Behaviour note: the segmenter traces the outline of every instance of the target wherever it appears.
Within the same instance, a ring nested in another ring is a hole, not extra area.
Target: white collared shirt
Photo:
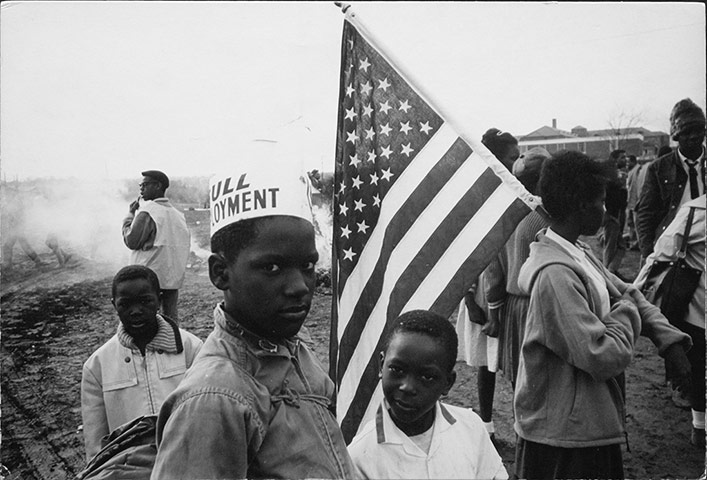
[[[680,158],[682,166],[688,177],[685,185],[680,203],[681,206],[692,199],[689,178],[689,168],[686,162],[687,158],[680,151],[678,147],[677,149],[678,157]],[[701,156],[696,160],[697,178],[698,182],[699,195],[705,194],[704,187],[704,181],[700,167],[704,156],[704,147]]]
[[[508,475],[503,465],[501,457],[495,449],[479,416],[470,409],[448,405],[437,401],[429,452],[425,452],[403,432],[396,426],[382,402],[377,411],[375,418],[363,427],[347,448],[357,468],[364,478],[389,479],[435,479],[508,479]]]
[[[599,293],[601,299],[600,312],[595,312],[602,319],[610,310],[610,299],[605,277],[588,258],[585,249],[570,242],[555,232],[549,227],[546,232],[546,237],[559,244],[584,270],[587,276]]]

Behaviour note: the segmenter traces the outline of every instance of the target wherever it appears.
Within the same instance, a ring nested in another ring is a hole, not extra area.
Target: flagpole
[[[334,1],[335,5],[339,7],[346,18],[359,32],[370,43],[376,47],[378,51],[390,65],[394,67],[407,81],[420,97],[437,112],[472,149],[480,155],[494,172],[506,182],[515,186],[520,198],[532,209],[536,209],[541,203],[539,198],[529,193],[515,177],[496,158],[483,143],[477,140],[475,136],[453,115],[449,109],[440,108],[441,103],[436,100],[422,88],[422,83],[407,71],[400,67],[401,63],[392,57],[387,48],[381,48],[385,45],[367,29],[359,17],[351,8],[351,4],[344,2]]]

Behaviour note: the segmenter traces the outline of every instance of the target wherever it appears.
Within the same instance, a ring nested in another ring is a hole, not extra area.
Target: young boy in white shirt
[[[376,413],[375,419],[365,425],[348,447],[351,456],[363,478],[460,478],[507,479],[508,475],[479,416],[470,409],[444,404],[438,400],[448,393],[456,380],[455,365],[458,342],[455,330],[451,323],[440,315],[424,310],[415,310],[403,314],[397,319],[388,338],[385,350],[381,354],[381,377],[384,399]]]

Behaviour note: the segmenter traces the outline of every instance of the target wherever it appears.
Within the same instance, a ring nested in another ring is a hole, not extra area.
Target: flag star
[[[365,131],[365,136],[367,140],[373,139],[375,132],[373,127],[371,126],[370,128]]]
[[[381,201],[378,195],[379,194],[377,194],[373,196],[373,207],[380,206]]]
[[[370,175],[370,184],[373,185],[377,185],[378,183],[379,178],[375,171]]]
[[[348,120],[353,120],[357,115],[354,110],[354,107],[349,108],[351,109],[346,109],[346,113],[345,118]]]
[[[350,97],[354,92],[355,94],[355,90],[351,84],[349,84],[346,89],[346,96]]]
[[[360,189],[360,187],[363,183],[363,181],[361,181],[359,176],[357,176],[352,179],[353,183],[353,188]]]
[[[387,88],[391,86],[386,77],[384,80],[379,80],[379,88],[383,89],[383,91],[387,91]]]
[[[347,41],[350,49],[353,49],[354,43],[352,39],[348,39]]]
[[[356,223],[358,227],[358,232],[356,233],[361,233],[361,232],[365,234],[368,228],[371,228],[366,224],[365,220],[359,223],[358,222]]]
[[[348,226],[349,225],[344,225],[342,229],[341,230],[341,236],[346,238],[348,239],[350,234],[352,233]]]
[[[370,94],[370,93],[373,88],[373,87],[369,81],[361,86],[361,90],[364,95],[366,95]]]
[[[353,167],[357,168],[359,163],[361,162],[357,157],[355,154],[350,156],[350,165],[355,166]]]
[[[402,148],[401,153],[404,154],[409,157],[413,150],[410,146],[410,143],[407,144],[403,145],[402,144]]]
[[[387,160],[388,159],[389,159],[390,154],[392,154],[392,150],[388,147],[390,146],[384,146],[381,152],[381,156],[385,156]]]
[[[343,250],[344,254],[344,260],[348,260],[346,259],[353,261],[353,257],[357,254],[350,248],[348,249]]]
[[[393,128],[389,127],[389,123],[384,124],[386,125],[381,125],[381,131],[380,133],[388,136],[392,129]]]
[[[410,123],[409,120],[408,122],[402,123],[400,129],[401,131],[407,135],[408,133],[412,128],[409,123]]]
[[[348,139],[347,137],[347,142],[349,141],[353,144],[355,144],[355,141],[359,139],[360,138],[356,135],[355,130],[352,131],[347,133]]]
[[[421,121],[420,124],[420,130],[427,135],[432,128],[429,124],[429,121],[422,123]]]
[[[356,210],[360,212],[362,212],[364,207],[365,207],[365,202],[364,204],[363,200],[355,200],[355,205],[354,210]]]
[[[390,170],[390,168],[383,170],[382,171],[382,179],[390,181],[390,179],[393,175]]]
[[[345,182],[342,181],[340,185],[340,187],[339,194],[343,193],[345,190]]]
[[[380,111],[387,114],[388,110],[389,110],[392,108],[389,104],[387,100],[384,103],[380,104]]]
[[[347,216],[346,215],[348,211],[348,206],[345,204],[347,203],[344,203],[340,204],[340,213],[345,216]]]
[[[360,62],[359,69],[364,70],[362,71],[367,72],[368,67],[371,65],[368,61],[368,59],[367,58],[361,61]]]
[[[364,116],[368,115],[370,116],[373,111],[373,108],[369,105],[371,104],[366,104],[365,106],[364,104],[363,115]]]
[[[374,163],[376,159],[375,151],[373,150],[372,150],[368,152],[368,156],[367,161]]]
[[[408,102],[408,100],[404,100],[401,104],[399,108],[399,110],[404,111],[406,114],[411,107]]]

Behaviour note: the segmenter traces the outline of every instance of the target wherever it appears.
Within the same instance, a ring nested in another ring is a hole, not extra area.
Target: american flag
[[[378,379],[380,351],[389,327],[399,314],[414,309],[429,309],[448,316],[457,308],[466,291],[502,246],[517,224],[531,209],[521,197],[528,195],[496,159],[476,153],[415,90],[402,76],[348,19],[344,21],[335,172],[333,280],[336,298],[333,304],[330,372],[337,385],[337,414],[347,443],[352,439],[364,418],[369,418],[382,397]]]

